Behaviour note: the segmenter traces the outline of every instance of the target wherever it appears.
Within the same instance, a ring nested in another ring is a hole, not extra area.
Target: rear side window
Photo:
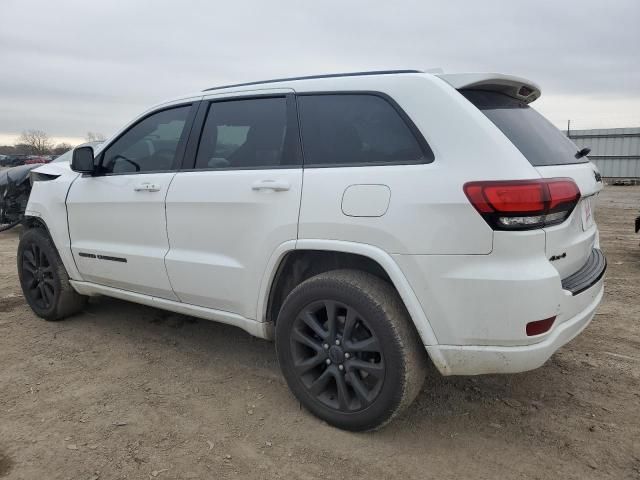
[[[237,168],[250,169],[289,166],[299,163],[295,148],[293,134],[288,127],[287,102],[286,97],[228,100],[230,101],[211,102],[200,140],[195,169]]]
[[[380,96],[369,94],[315,94],[298,96],[298,100],[305,166],[389,164],[400,163],[425,163],[433,160],[431,152],[425,153],[421,144],[397,110],[386,100]]]
[[[468,90],[460,92],[488,117],[522,153],[533,166],[561,165],[566,164],[585,163],[589,160],[585,157],[575,159],[578,149],[575,144],[545,118],[527,104],[521,101],[500,93],[485,91]]]

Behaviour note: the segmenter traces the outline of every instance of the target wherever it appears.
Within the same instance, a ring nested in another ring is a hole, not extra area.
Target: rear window
[[[578,150],[576,145],[539,113],[524,102],[502,94],[494,92],[473,90],[460,91],[464,96],[487,116],[509,139],[521,152],[533,166],[561,165],[566,164],[585,163],[589,160],[585,157],[576,160],[575,155]]]

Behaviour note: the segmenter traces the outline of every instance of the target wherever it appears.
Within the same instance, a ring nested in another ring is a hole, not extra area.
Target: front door
[[[67,200],[69,228],[73,256],[83,280],[134,292],[177,300],[171,288],[164,264],[164,258],[169,248],[166,229],[165,204],[166,194],[181,160],[194,106],[189,104],[164,109],[145,116],[128,129],[98,155],[99,171],[95,176],[82,175],[72,184]]]
[[[194,168],[177,173],[168,192],[166,208],[170,251],[166,258],[166,265],[173,289],[182,302],[238,314],[255,320],[258,294],[267,263],[278,246],[297,239],[297,224],[302,184],[302,173],[294,99],[291,94],[272,94],[248,98],[227,98],[210,102],[206,107],[206,114],[195,138],[200,140],[191,160]]]

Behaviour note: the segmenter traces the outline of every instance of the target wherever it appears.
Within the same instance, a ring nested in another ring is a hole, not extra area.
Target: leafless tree
[[[73,145],[69,144],[65,142],[64,142],[57,144],[52,150],[52,154],[58,156],[64,153],[73,148]]]
[[[47,134],[40,130],[24,130],[22,133],[16,144],[25,146],[31,154],[41,155],[48,154],[53,145]]]
[[[96,141],[105,141],[105,136],[101,133],[88,131],[85,137],[85,138],[87,142]]]

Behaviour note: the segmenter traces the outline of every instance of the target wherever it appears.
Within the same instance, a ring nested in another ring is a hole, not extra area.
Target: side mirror
[[[93,148],[89,146],[82,146],[84,147],[79,147],[74,150],[72,155],[71,168],[75,172],[92,174],[95,170],[94,163],[94,157]]]

